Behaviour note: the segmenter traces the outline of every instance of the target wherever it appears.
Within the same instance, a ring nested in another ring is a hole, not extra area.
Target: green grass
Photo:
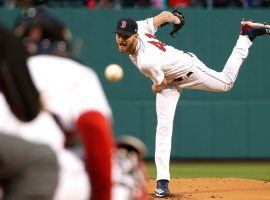
[[[253,162],[243,163],[232,162],[226,163],[214,163],[212,162],[208,163],[194,162],[189,163],[171,163],[170,168],[171,178],[192,178],[196,177],[205,178],[205,177],[212,178],[216,178],[220,177],[227,178],[237,178],[254,179],[259,180],[270,181],[270,162],[259,162],[251,163]],[[155,178],[156,174],[155,163],[148,163],[147,168],[150,178]]]

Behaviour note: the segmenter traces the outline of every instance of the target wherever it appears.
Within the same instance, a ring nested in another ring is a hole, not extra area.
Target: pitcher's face
[[[116,41],[118,45],[119,51],[122,53],[131,52],[134,50],[132,49],[137,47],[134,47],[134,44],[134,43],[137,38],[136,34],[130,35],[131,36],[127,35],[123,35],[118,33],[116,33]]]

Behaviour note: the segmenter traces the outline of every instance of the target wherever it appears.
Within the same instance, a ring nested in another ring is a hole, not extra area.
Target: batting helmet
[[[61,22],[55,17],[48,13],[45,9],[41,8],[29,8],[22,13],[17,19],[15,23],[15,35],[20,38],[30,54],[51,54],[57,52],[67,53],[72,49],[70,44],[72,36],[68,28]]]

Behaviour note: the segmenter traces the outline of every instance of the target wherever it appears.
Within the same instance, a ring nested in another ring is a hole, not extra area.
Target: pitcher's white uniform
[[[220,92],[223,91],[227,91],[231,89],[235,81],[242,63],[248,55],[248,50],[252,43],[247,37],[240,35],[238,40],[222,72],[217,72],[209,68],[203,63],[192,53],[186,53],[171,46],[166,45],[158,40],[154,35],[157,30],[153,27],[153,18],[149,18],[142,21],[137,21],[139,38],[135,54],[129,56],[132,61],[143,74],[148,77],[157,85],[159,85],[165,77],[169,83],[166,88],[156,95],[156,106],[157,118],[156,141],[155,159],[157,170],[157,180],[165,179],[170,181],[169,165],[171,146],[171,142],[173,127],[173,122],[176,106],[182,89],[196,89]],[[176,80],[180,78],[181,82]]]
[[[24,123],[18,120],[11,112],[2,94],[0,92],[0,108],[1,112],[0,119],[0,131],[8,134],[12,134],[30,141],[49,145],[56,153],[59,163],[60,168],[58,186],[56,189],[55,200],[84,200],[89,199],[90,195],[89,184],[89,180],[83,162],[64,148],[64,134],[52,117],[50,112],[56,115],[65,129],[71,131],[75,130],[77,118],[84,112],[90,110],[96,110],[111,119],[111,110],[97,76],[95,72],[70,59],[61,57],[45,55],[31,57],[28,61],[28,66],[33,80],[41,95],[42,102],[47,111],[43,111],[32,121],[28,123]]]

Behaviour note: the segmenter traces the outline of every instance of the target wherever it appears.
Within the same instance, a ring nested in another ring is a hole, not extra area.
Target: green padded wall
[[[256,39],[249,56],[241,68],[239,76],[232,90],[227,93],[214,93],[199,91],[185,91],[181,94],[181,98],[176,113],[174,128],[172,152],[173,157],[201,159],[206,158],[270,158],[270,121],[269,117],[270,111],[270,47],[270,36]],[[74,37],[83,43],[79,59],[83,62],[96,70],[103,84],[104,88],[113,110],[114,116],[114,129],[116,136],[123,134],[132,134],[142,139],[146,144],[149,150],[148,156],[152,157],[154,153],[156,117],[155,110],[155,98],[151,91],[151,81],[141,75],[126,55],[122,55],[118,52],[115,42],[114,30],[115,24],[119,17],[129,16],[139,20],[158,14],[160,10],[150,9],[115,10],[58,9],[52,10],[70,26]],[[206,64],[211,68],[221,71],[238,37],[240,29],[240,22],[243,17],[251,18],[261,21],[270,21],[270,10],[265,9],[261,10],[215,10],[183,9],[186,19],[186,24],[179,34],[173,39],[168,34],[171,27],[164,27],[158,31],[157,36],[164,42],[183,50],[193,52]],[[104,68],[111,63],[118,63],[124,68],[124,77],[120,82],[111,84],[104,77]],[[0,9],[0,20],[10,28],[15,16],[20,12],[16,10],[6,10]]]

